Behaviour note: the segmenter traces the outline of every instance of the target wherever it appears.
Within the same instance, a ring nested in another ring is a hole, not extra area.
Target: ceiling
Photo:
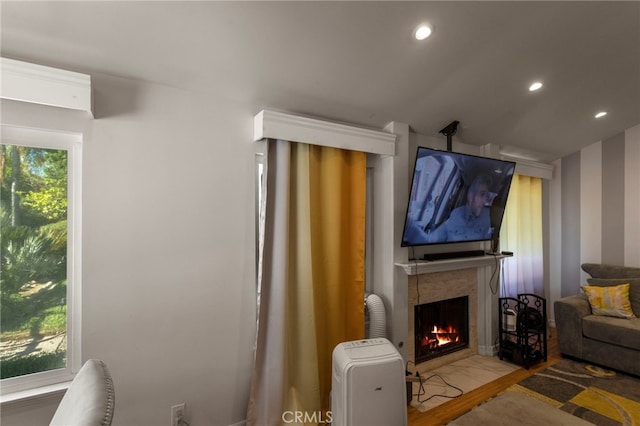
[[[232,103],[249,104],[257,111],[267,108],[380,129],[390,121],[407,122],[415,133],[444,138],[438,131],[454,120],[461,121],[455,139],[473,145],[498,144],[510,153],[546,162],[574,152],[589,144],[607,139],[640,122],[640,1],[498,2],[380,2],[192,2],[94,2],[1,2],[1,56],[88,73],[101,73],[142,80],[200,92]],[[420,42],[412,38],[412,29],[425,20],[435,28],[432,37]],[[529,93],[528,86],[537,79],[545,83],[541,90]],[[594,113],[605,109],[609,115],[595,120]]]

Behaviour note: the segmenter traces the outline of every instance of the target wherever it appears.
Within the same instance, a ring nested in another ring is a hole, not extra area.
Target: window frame
[[[81,214],[82,192],[82,134],[78,133],[47,129],[40,129],[12,125],[0,124],[1,144],[24,146],[46,149],[66,150],[68,154],[67,221],[67,360],[64,368],[30,374],[1,380],[0,394],[5,401],[7,395],[32,391],[48,386],[71,381],[81,366],[81,292],[82,218]]]

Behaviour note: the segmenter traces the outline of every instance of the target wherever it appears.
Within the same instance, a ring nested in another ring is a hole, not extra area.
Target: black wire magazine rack
[[[523,366],[528,369],[532,365],[541,361],[547,361],[547,325],[546,302],[545,298],[532,294],[518,294],[517,298],[507,297],[499,298],[499,346],[498,353],[501,360],[506,359],[512,362]]]

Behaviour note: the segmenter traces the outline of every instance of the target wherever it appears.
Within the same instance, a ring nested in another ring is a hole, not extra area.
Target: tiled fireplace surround
[[[478,323],[482,324],[487,323],[485,319],[479,318],[478,299],[479,295],[478,286],[478,273],[476,268],[462,269],[412,275],[408,277],[408,319],[407,358],[410,370],[423,373],[456,361],[479,353],[478,348]],[[468,296],[469,340],[469,347],[421,363],[416,366],[414,362],[414,305],[428,303],[461,296]],[[485,294],[479,294],[482,299]]]

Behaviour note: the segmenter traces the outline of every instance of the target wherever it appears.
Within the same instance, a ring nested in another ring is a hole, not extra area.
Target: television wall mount
[[[455,120],[439,131],[439,133],[440,133],[444,134],[447,138],[447,151],[452,152],[452,137],[456,134],[459,121]]]

